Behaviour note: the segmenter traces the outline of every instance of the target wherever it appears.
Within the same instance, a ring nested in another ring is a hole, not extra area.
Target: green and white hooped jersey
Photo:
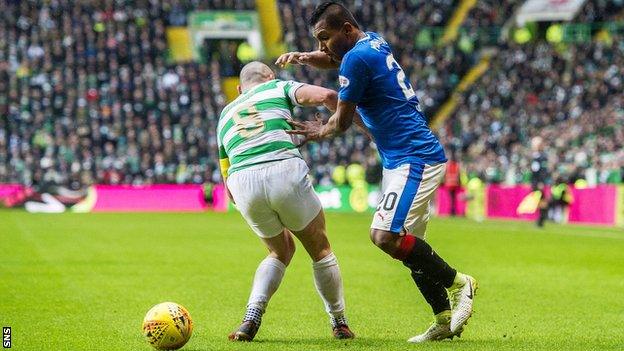
[[[221,164],[225,160],[229,161],[228,175],[253,165],[297,157],[302,157],[291,136],[284,131],[293,129],[287,121],[292,119],[292,110],[294,106],[301,106],[296,102],[295,91],[304,84],[292,81],[273,80],[259,85],[246,92],[225,107],[220,116],[217,128],[217,135]]]

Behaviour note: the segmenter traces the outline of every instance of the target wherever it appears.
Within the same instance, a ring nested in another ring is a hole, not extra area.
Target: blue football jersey
[[[366,32],[366,37],[362,38],[342,59],[339,80],[340,85],[339,98],[356,104],[363,121],[373,136],[381,157],[383,166],[389,170],[404,164],[434,164],[446,162],[444,151],[440,143],[428,126],[416,96],[406,75],[393,56],[389,44],[375,32]]]

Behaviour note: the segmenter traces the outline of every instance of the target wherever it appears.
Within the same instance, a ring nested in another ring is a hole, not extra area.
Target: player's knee
[[[293,256],[294,256],[294,247],[293,249],[289,251],[285,250],[281,252],[272,252],[272,255],[286,266],[288,266],[291,261]]]
[[[394,255],[397,249],[397,240],[398,236],[390,232],[385,231],[377,229],[371,229],[370,236],[372,242],[378,247],[391,256]]]

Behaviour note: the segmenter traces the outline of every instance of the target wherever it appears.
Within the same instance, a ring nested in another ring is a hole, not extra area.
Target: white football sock
[[[343,286],[340,271],[336,257],[333,252],[317,262],[313,263],[315,286],[325,305],[326,310],[332,318],[332,322],[336,319],[344,319],[344,314],[345,304],[343,292]]]
[[[263,314],[270,299],[278,288],[284,275],[286,267],[282,262],[275,258],[271,257],[266,257],[259,265],[255,274],[251,293],[248,302],[247,309],[259,309]]]

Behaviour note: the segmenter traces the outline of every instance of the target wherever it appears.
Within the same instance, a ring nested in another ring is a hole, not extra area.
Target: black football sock
[[[434,315],[436,315],[446,310],[451,310],[447,292],[444,286],[428,278],[420,271],[411,270],[411,274],[412,278],[423,296],[427,302],[432,308]]]
[[[416,238],[411,251],[403,261],[404,265],[416,272],[421,272],[429,279],[440,284],[445,288],[450,288],[457,273],[457,271],[451,267],[432,249],[430,245],[423,240]]]

